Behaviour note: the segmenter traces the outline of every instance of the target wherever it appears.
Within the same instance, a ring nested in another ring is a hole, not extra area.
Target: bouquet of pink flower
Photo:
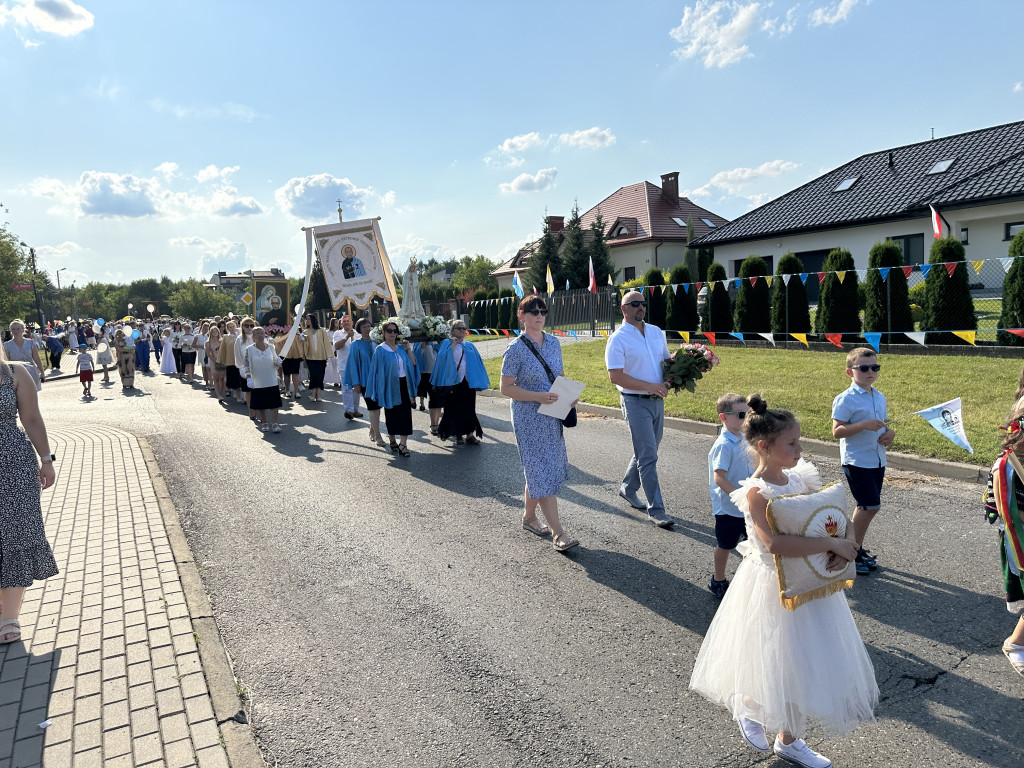
[[[694,392],[697,380],[702,379],[703,375],[719,364],[720,360],[709,348],[701,344],[688,344],[681,346],[663,365],[663,374],[666,380],[666,386],[676,393],[685,388],[690,392]]]

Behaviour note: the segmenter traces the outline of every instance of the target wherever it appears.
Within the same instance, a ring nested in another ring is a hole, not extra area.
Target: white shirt
[[[456,365],[457,371],[457,380],[459,383],[466,378],[466,366],[464,342],[452,342],[452,349],[453,359]]]
[[[335,349],[335,354],[339,371],[344,371],[347,364],[347,360],[352,341],[357,337],[353,336],[343,347]],[[339,341],[347,337],[347,332],[343,330],[334,331],[332,338],[332,343],[335,344]]]
[[[243,353],[246,375],[253,379],[253,389],[276,387],[278,382],[277,367],[279,363],[276,350],[272,344],[268,344],[261,352],[254,343],[246,347]]]
[[[611,336],[606,347],[605,357],[607,369],[622,369],[624,373],[636,379],[651,383],[665,382],[662,363],[671,356],[667,346],[664,332],[656,326],[645,324],[643,333],[633,325],[624,322]],[[648,394],[642,390],[635,390],[616,385],[620,392],[628,394]]]

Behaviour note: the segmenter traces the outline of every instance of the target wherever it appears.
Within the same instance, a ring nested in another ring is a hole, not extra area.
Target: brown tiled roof
[[[694,228],[694,238],[699,237],[727,224],[728,220],[701,207],[682,196],[671,202],[662,192],[661,187],[646,181],[620,188],[581,216],[581,223],[584,229],[589,229],[599,210],[606,226],[605,233],[611,248],[624,244],[631,244],[648,240],[687,241],[686,222],[692,221]],[[628,237],[612,238],[609,233],[617,220],[627,225],[632,234]],[[712,221],[717,227],[709,227],[702,219]],[[674,218],[684,222],[681,227]],[[635,225],[631,227],[629,221],[635,221]]]

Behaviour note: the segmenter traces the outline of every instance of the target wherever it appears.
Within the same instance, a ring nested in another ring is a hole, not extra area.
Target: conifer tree
[[[776,272],[775,289],[772,297],[771,320],[771,329],[773,333],[808,333],[812,330],[806,288],[798,276],[805,271],[802,262],[794,253],[787,253],[780,258]],[[791,275],[788,279],[782,276]]]
[[[604,234],[604,221],[599,209],[595,221],[590,225],[591,237],[587,248],[588,254],[593,263],[596,281],[599,288],[607,284],[608,277],[611,277],[614,283],[619,271],[616,270]],[[582,285],[585,287],[589,285],[588,281]]]
[[[767,264],[760,256],[750,255],[742,262],[739,276],[741,280],[734,308],[734,326],[737,331],[744,333],[755,333],[766,332],[770,326],[770,289],[764,277],[769,274]],[[756,278],[751,285],[751,278]]]
[[[556,284],[556,288],[561,288],[567,279],[573,289],[586,288],[589,284],[589,254],[585,242],[584,234],[580,220],[578,202],[574,204],[569,220],[564,230],[564,239],[560,254],[561,268],[560,280]],[[552,267],[553,276],[555,271]]]
[[[657,268],[652,267],[644,275],[644,286],[652,286],[649,291],[645,291],[645,298],[648,304],[646,315],[646,321],[664,330],[666,321],[666,296],[662,289],[665,284],[664,274]]]
[[[508,288],[499,290],[499,302],[498,323],[497,327],[501,329],[511,329],[514,327],[512,323],[516,319],[516,315],[514,311],[514,302],[515,292]]]
[[[475,329],[481,329],[487,326],[486,317],[486,311],[483,303],[487,297],[487,292],[481,289],[476,291],[473,296],[474,305],[471,309],[471,326]]]
[[[564,285],[558,252],[558,247],[555,236],[550,232],[549,218],[545,216],[543,222],[543,231],[541,237],[529,258],[528,268],[523,276],[524,289],[526,293],[531,293],[535,287],[539,294],[547,293],[547,268],[550,264],[553,281],[555,286]]]
[[[728,290],[720,281],[727,280],[727,273],[724,266],[717,262],[712,261],[708,267],[706,285],[708,290],[702,326],[702,330],[714,332],[731,332],[733,328],[733,320],[732,305]]]
[[[834,333],[857,334],[861,333],[861,323],[859,311],[858,282],[853,255],[847,250],[838,246],[830,252],[824,262],[822,270],[827,273],[821,288],[818,307],[815,318],[815,333]],[[838,272],[844,273],[841,280]]]
[[[492,328],[498,328],[498,304],[496,300],[499,294],[497,290],[487,292],[487,327]]]
[[[331,304],[323,270],[319,257],[316,257],[310,275],[310,285],[305,306],[305,312],[316,312],[322,310],[331,311],[333,308]]]
[[[671,302],[668,309],[666,323],[668,328],[673,330],[693,332],[697,330],[698,320],[696,300],[697,291],[695,285],[689,285],[691,281],[689,270],[684,264],[678,264],[671,270],[669,281],[673,286],[670,290]]]
[[[923,330],[930,331],[977,330],[977,320],[970,291],[964,247],[958,239],[951,237],[934,240],[930,251],[929,264],[933,265],[926,278],[926,301],[921,326]],[[967,342],[951,333],[927,333],[926,344],[966,344]],[[945,265],[950,263],[957,264],[950,275]]]
[[[1011,241],[1007,255],[1015,259],[1003,280],[1002,307],[999,323],[1001,329],[1017,329],[1024,328],[1024,258],[1019,258],[1024,256],[1024,231],[1017,233]],[[1024,338],[1001,330],[997,333],[998,344],[1010,346],[1024,346]]]
[[[884,337],[888,343],[909,343],[910,339],[896,332],[914,330],[906,278],[901,268],[904,264],[903,251],[891,239],[873,244],[869,256],[869,269],[865,284],[866,301],[864,319],[865,331],[886,333]],[[890,268],[884,281],[878,269]]]

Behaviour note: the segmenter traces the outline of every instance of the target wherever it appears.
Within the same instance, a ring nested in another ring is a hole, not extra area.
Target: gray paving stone
[[[130,755],[132,751],[132,741],[129,726],[125,726],[103,731],[103,748],[105,760],[122,755]]]
[[[224,748],[219,745],[202,749],[197,752],[198,764],[200,768],[230,768]]]

